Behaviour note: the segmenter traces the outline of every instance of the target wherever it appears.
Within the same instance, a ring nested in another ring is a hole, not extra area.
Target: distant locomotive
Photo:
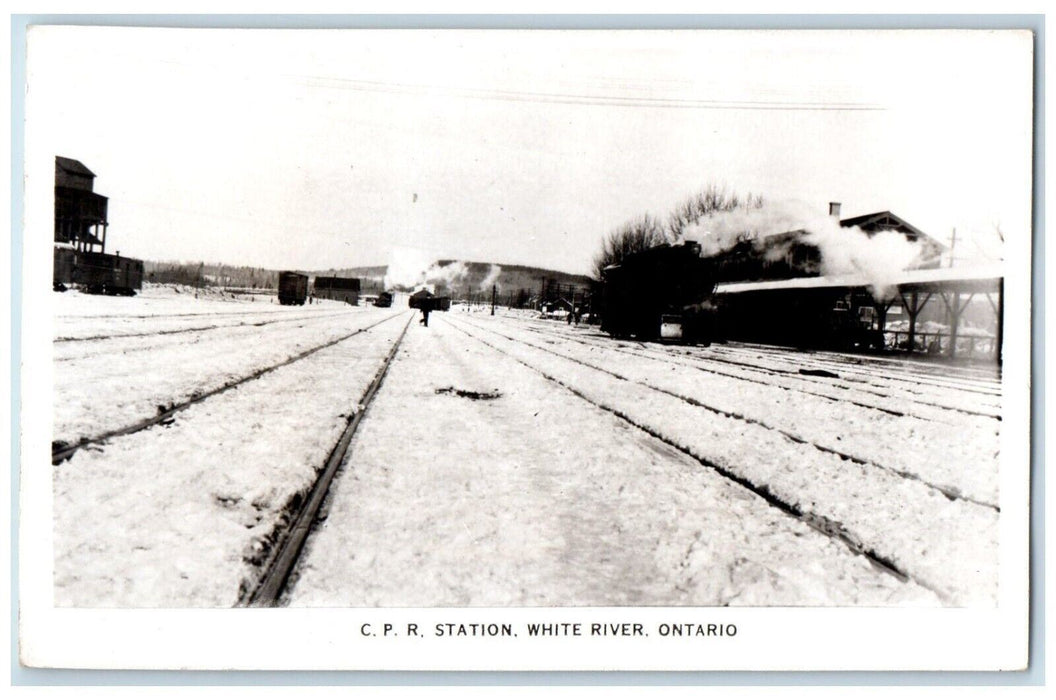
[[[409,308],[419,309],[423,309],[427,308],[431,311],[446,311],[450,310],[451,300],[449,296],[436,296],[424,289],[409,296],[408,303]]]
[[[374,303],[375,307],[386,308],[392,307],[393,297],[392,293],[387,291],[380,293]]]
[[[712,299],[716,284],[712,262],[701,257],[699,244],[687,242],[680,245],[663,245],[626,256],[619,264],[606,267],[603,272],[601,299],[602,330],[617,338],[635,337],[639,340],[659,340],[667,342],[710,343],[715,335],[715,309]]]
[[[328,299],[340,301],[353,305],[359,305],[360,280],[356,278],[329,277],[317,276],[314,281],[313,288],[313,293],[316,298]]]
[[[131,296],[141,289],[145,266],[141,260],[97,252],[91,252],[61,247],[54,247],[54,288],[60,290],[65,289],[67,285],[73,285],[88,293]]]
[[[308,287],[308,276],[294,272],[285,271],[279,273],[278,288],[278,297],[281,305],[303,305],[307,299]]]

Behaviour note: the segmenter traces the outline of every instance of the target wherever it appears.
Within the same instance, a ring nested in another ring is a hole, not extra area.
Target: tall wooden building
[[[82,162],[56,155],[55,165],[55,243],[69,245],[81,252],[105,252],[106,230],[108,225],[107,214],[108,198],[93,191],[95,175]]]
[[[93,191],[95,175],[82,163],[73,159],[55,156],[55,218],[53,284],[56,291],[64,291],[71,285],[90,293],[131,295],[141,288],[144,266],[142,260],[106,254],[105,249],[108,220],[107,214],[108,198]]]

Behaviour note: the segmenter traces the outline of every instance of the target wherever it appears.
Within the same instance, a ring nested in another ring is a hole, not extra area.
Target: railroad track
[[[649,353],[648,347],[642,351],[608,342],[604,349],[654,360],[662,360],[708,373],[772,387],[776,387],[834,401],[844,401],[863,408],[875,410],[896,416],[910,416],[926,420],[936,420],[934,417],[907,409],[897,409],[806,388],[803,384],[819,386],[874,396],[895,402],[906,401],[906,397],[862,386],[852,386],[845,384],[822,383],[796,371],[783,370],[733,359],[702,356],[698,354],[685,355]],[[911,395],[907,400],[920,406],[1001,421],[1001,414],[995,411],[981,411],[944,403],[939,403],[922,398],[921,392],[908,387],[901,390]],[[537,334],[571,341],[590,347],[601,347],[601,344],[566,334],[529,326],[526,328]],[[748,372],[770,377],[786,377],[798,385],[784,385],[746,375]],[[747,372],[735,373],[721,369],[715,365],[727,365],[744,368]],[[609,340],[601,336],[593,336],[603,341]],[[990,392],[976,392],[991,397]],[[956,388],[959,392],[972,390]]]
[[[800,376],[797,371],[759,363],[774,362],[828,369],[841,372],[846,376],[859,376],[870,380],[878,377],[916,386],[921,385],[943,389],[951,389],[993,397],[1000,397],[999,375],[983,370],[967,373],[965,368],[952,368],[956,376],[951,376],[950,369],[917,361],[912,363],[912,372],[907,371],[909,363],[878,356],[868,356],[870,371],[862,371],[862,357],[826,351],[796,350],[737,342],[711,345],[704,354],[694,350],[687,351],[688,356],[704,361],[720,362],[768,373]],[[612,341],[608,335],[598,332],[579,333],[565,332],[556,326],[534,323],[526,326],[534,331],[570,339],[586,337],[604,341]],[[805,364],[803,358],[810,358]]]
[[[373,379],[360,398],[339,439],[331,450],[316,479],[307,491],[307,495],[299,501],[295,511],[282,521],[274,538],[275,544],[255,583],[243,587],[236,607],[274,607],[278,604],[302,552],[306,541],[315,524],[320,508],[324,502],[340,466],[344,461],[352,439],[383,381],[412,320],[411,316],[381,364]]]
[[[493,333],[512,342],[518,342],[537,349],[548,352],[563,359],[600,372],[620,380],[636,384],[680,400],[688,404],[715,414],[773,431],[796,443],[807,445],[856,464],[886,471],[901,478],[917,482],[941,494],[950,500],[961,500],[999,512],[1001,508],[996,504],[966,496],[948,487],[933,483],[913,473],[854,455],[846,451],[805,438],[790,431],[771,425],[764,421],[708,404],[698,399],[642,381],[635,380],[608,369],[559,352],[553,349],[537,346],[520,339],[506,335],[494,329],[486,329],[475,325],[477,329]]]
[[[795,517],[893,575],[911,580],[935,593],[948,604],[962,604],[983,590],[996,587],[996,557],[993,539],[1000,512],[997,505],[931,485],[888,468],[875,469],[851,462],[830,451],[825,461],[816,462],[807,452],[817,446],[775,433],[790,446],[787,450],[778,443],[757,450],[753,445],[768,446],[767,429],[757,424],[753,432],[740,433],[734,423],[716,424],[714,440],[733,439],[734,458],[721,458],[696,434],[665,429],[667,424],[688,426],[697,421],[690,412],[699,408],[678,396],[632,381],[627,383],[642,387],[636,392],[621,391],[611,382],[625,382],[603,368],[596,369],[556,351],[461,320],[446,322],[468,336],[532,370],[585,401],[648,434],[758,496],[787,515]],[[912,542],[939,537],[945,541],[948,530],[950,549],[924,557]],[[815,477],[806,483],[780,464],[789,460],[810,459]],[[946,578],[945,571],[970,566],[975,582]],[[890,539],[891,518],[905,522],[903,535]],[[869,504],[876,500],[891,504],[895,510],[872,510]],[[961,531],[979,532],[979,539],[955,537]],[[956,509],[957,517],[950,516],[942,501]],[[583,367],[589,374],[578,375],[575,366]],[[737,421],[737,416],[723,416],[723,421]],[[653,403],[649,393],[665,399]],[[466,329],[486,332],[491,338]]]
[[[55,317],[61,319],[91,320],[100,319],[151,319],[153,320],[171,318],[202,317],[229,316],[241,316],[245,315],[245,311],[223,311],[221,312],[194,312],[159,314],[140,314],[136,315],[120,314],[103,314],[86,316],[82,315],[60,314]],[[282,311],[277,311],[271,313],[279,314]]]
[[[867,355],[870,364],[883,367],[894,376],[909,372],[915,377],[926,375],[946,381],[952,379],[965,382],[993,383],[1000,381],[1001,374],[1000,367],[953,365],[946,364],[943,358],[932,358],[909,355]],[[755,352],[765,355],[784,356],[790,354],[789,349],[779,346],[740,341],[729,345],[729,352]],[[863,359],[863,355],[837,350],[808,351],[808,354],[823,356],[826,361],[848,366],[859,365]]]
[[[135,422],[128,425],[92,436],[82,438],[72,445],[60,443],[53,444],[52,455],[52,464],[57,465],[71,458],[78,450],[94,445],[102,444],[115,437],[136,433],[154,426],[170,422],[175,414],[203,401],[261,377],[278,369],[304,359],[322,350],[337,344],[400,316],[406,313],[401,311],[373,323],[289,357],[281,361],[256,370],[248,374],[229,381],[208,391],[196,395],[187,400],[161,408],[156,415]]]
[[[84,342],[131,338],[176,335],[184,333],[201,332],[222,329],[261,327],[278,323],[289,323],[299,321],[330,318],[344,315],[348,313],[325,313],[297,316],[284,316],[280,318],[257,321],[246,321],[238,323],[222,324],[214,324],[210,325],[132,333],[119,333],[89,336],[64,336],[55,338],[53,342],[57,344],[76,342]]]
[[[690,458],[749,491],[786,515],[797,519],[822,534],[841,543],[853,552],[866,558],[877,568],[904,582],[911,580],[944,599],[945,595],[926,582],[916,579],[889,559],[866,546],[840,524],[824,516],[807,511],[773,493],[765,484],[757,484],[698,454],[616,408],[594,399],[567,382],[509,353],[492,343],[460,327],[458,323],[448,322],[451,326],[480,343],[528,368],[597,408],[613,415]]]
[[[82,339],[86,341],[128,341],[119,344],[116,348],[105,345],[101,347],[94,342],[87,342],[83,344],[63,344],[62,350],[65,354],[55,357],[54,362],[61,363],[95,359],[103,355],[119,353],[123,356],[134,353],[164,350],[174,343],[188,342],[187,339],[176,337],[184,333],[205,332],[216,330],[257,333],[258,328],[284,322],[280,320],[273,321],[224,325],[135,334],[105,336]],[[318,320],[323,321],[329,320],[331,316],[320,315],[311,317],[299,317],[288,322],[297,324],[295,328],[305,328],[310,321]],[[189,342],[198,342],[201,338],[193,337]],[[347,315],[333,315],[339,317],[347,317]]]
[[[938,368],[920,363],[916,363],[912,372],[907,371],[906,365],[895,365],[881,357],[868,357],[869,371],[862,371],[862,357],[841,356],[832,352],[792,351],[781,348],[766,347],[720,346],[711,347],[711,352],[726,358],[739,357],[751,352],[757,353],[756,357],[763,361],[802,362],[804,356],[809,358],[810,366],[830,369],[847,375],[869,379],[880,378],[893,381],[942,389],[951,389],[993,397],[1000,396],[1001,389],[994,379],[966,376],[962,374],[942,374]],[[949,368],[956,373],[958,368]]]

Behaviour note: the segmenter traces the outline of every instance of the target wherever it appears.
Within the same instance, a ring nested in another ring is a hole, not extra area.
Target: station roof
[[[843,228],[852,228],[857,227],[868,235],[884,230],[891,230],[900,232],[912,240],[920,240],[924,241],[938,251],[945,250],[946,246],[934,238],[893,213],[886,210],[839,220],[839,225]],[[771,235],[776,238],[793,238],[807,234],[806,228],[791,231],[773,234]]]
[[[867,231],[880,228],[897,230],[930,240],[939,246],[943,245],[930,236],[888,210],[839,220],[841,227],[857,227]]]
[[[957,267],[904,271],[886,279],[870,279],[862,275],[842,275],[810,277],[768,281],[721,284],[716,287],[715,294],[736,294],[756,291],[837,288],[862,288],[882,286],[887,287],[897,286],[900,291],[983,293],[998,291],[1004,276],[1003,268],[1000,264],[974,267]]]

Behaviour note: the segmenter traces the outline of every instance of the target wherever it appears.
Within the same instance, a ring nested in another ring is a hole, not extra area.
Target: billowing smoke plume
[[[425,251],[408,247],[398,247],[393,249],[385,277],[385,289],[412,290],[425,283],[425,273],[433,263],[434,257]]]
[[[502,271],[501,267],[491,263],[488,273],[481,282],[478,288],[478,291],[488,291],[493,285],[497,285],[497,281]]]
[[[826,276],[852,274],[864,278],[878,299],[887,299],[893,295],[896,282],[901,273],[920,261],[925,253],[923,245],[919,242],[909,240],[901,233],[891,230],[884,230],[869,234],[857,227],[841,228],[833,218],[829,224],[810,227],[803,241],[817,247],[821,253],[821,273]]]
[[[757,209],[716,212],[687,227],[682,235],[685,239],[700,242],[703,256],[712,256],[726,251],[740,243],[752,245],[756,254],[769,261],[782,259],[796,240],[774,235],[796,231],[804,232],[797,242],[814,246],[820,251],[821,275],[856,275],[864,279],[879,299],[889,296],[891,284],[903,271],[922,261],[926,251],[921,242],[909,240],[897,231],[866,232],[857,227],[841,227],[837,218],[819,213],[817,209],[793,202],[774,202]]]
[[[431,292],[436,292],[438,288],[450,289],[457,284],[463,283],[469,273],[469,267],[465,262],[456,261],[443,265],[434,262],[425,272],[423,285]]]
[[[412,248],[399,248],[394,250],[385,279],[385,288],[406,291],[415,291],[426,288],[430,293],[445,292],[456,290],[464,291],[471,286],[471,266],[464,261],[450,261],[440,265],[431,254]],[[490,289],[501,273],[502,269],[499,265],[491,265],[487,275],[479,285],[479,290]]]
[[[683,239],[700,242],[702,255],[707,256],[715,255],[731,248],[740,241],[753,241],[760,242],[771,235],[805,228],[805,223],[818,216],[805,206],[792,202],[768,202],[761,207],[747,209],[741,208],[730,211],[716,211],[687,226],[683,232]]]

